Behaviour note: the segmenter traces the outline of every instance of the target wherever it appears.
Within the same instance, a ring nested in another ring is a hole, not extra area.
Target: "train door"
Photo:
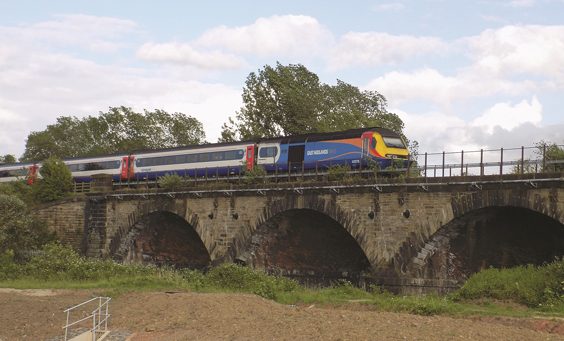
[[[288,167],[290,170],[293,169],[301,169],[304,161],[305,144],[300,144],[302,145],[295,145],[289,146],[288,157]]]
[[[133,178],[134,176],[134,161],[135,157],[132,155],[130,156],[126,156],[122,158],[121,172],[121,180],[125,181]]]
[[[122,156],[121,173],[121,180],[128,180],[129,176],[129,157],[127,156],[123,157]]]
[[[373,134],[372,132],[366,132],[362,134],[361,139],[361,152],[362,158],[368,158],[370,155],[370,145]]]
[[[255,150],[255,145],[250,145],[252,146],[247,146],[246,153],[246,168],[247,170],[251,170],[254,168]]]

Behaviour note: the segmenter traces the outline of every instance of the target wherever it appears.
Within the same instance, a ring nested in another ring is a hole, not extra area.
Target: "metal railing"
[[[100,340],[109,333],[108,326],[109,316],[110,318],[109,309],[109,303],[111,299],[110,297],[96,297],[64,310],[67,315],[66,318],[66,323],[64,327],[64,340],[67,341],[69,336],[69,328],[77,325],[83,322],[91,320],[92,322],[92,326],[89,330],[92,336],[92,341]],[[71,312],[75,311],[78,308],[94,302],[98,301],[98,306],[87,316],[79,319],[71,323]],[[86,323],[83,323],[84,326]]]
[[[549,155],[547,152],[547,145],[533,147],[527,147],[472,150],[468,151],[431,153],[424,153],[416,156],[417,163],[416,168],[420,175],[424,177],[443,177],[464,176],[505,175],[512,174],[516,175],[531,174],[554,172],[562,172],[564,169],[564,155]],[[564,150],[564,145],[555,145],[554,147]]]

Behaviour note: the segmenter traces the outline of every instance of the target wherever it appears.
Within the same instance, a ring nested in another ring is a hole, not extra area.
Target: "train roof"
[[[295,143],[306,142],[321,141],[329,139],[344,139],[358,137],[363,133],[369,131],[374,131],[381,134],[382,136],[393,137],[400,137],[400,135],[389,129],[377,127],[368,127],[364,128],[358,128],[341,131],[332,132],[314,133],[287,136],[283,137],[278,137],[259,139],[258,142],[279,141],[282,143]]]

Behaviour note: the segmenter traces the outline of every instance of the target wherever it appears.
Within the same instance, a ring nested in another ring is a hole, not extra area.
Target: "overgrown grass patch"
[[[0,254],[0,287],[24,289],[92,289],[113,296],[132,291],[187,291],[210,292],[239,292],[255,294],[285,304],[305,304],[338,305],[363,304],[370,309],[425,315],[447,314],[461,316],[480,315],[528,316],[541,314],[564,316],[564,261],[560,260],[541,267],[527,266],[501,270],[489,269],[472,276],[459,291],[446,296],[428,295],[394,295],[374,287],[364,291],[345,281],[337,282],[334,286],[326,288],[307,288],[288,278],[267,275],[263,272],[232,264],[224,264],[204,272],[193,270],[141,265],[122,265],[109,260],[94,260],[81,257],[74,251],[56,244],[49,244],[38,254],[32,257],[27,263],[19,264],[14,261],[13,253]]]

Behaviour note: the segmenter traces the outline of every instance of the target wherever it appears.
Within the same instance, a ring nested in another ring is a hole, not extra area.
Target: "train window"
[[[276,147],[261,147],[259,151],[259,157],[264,158],[270,157],[274,157],[276,156],[278,152],[278,148]]]
[[[5,177],[10,177],[27,176],[28,172],[28,170],[24,168],[20,168],[22,169],[18,169],[10,170],[0,171],[0,178]]]
[[[371,148],[374,149],[376,148],[376,138],[374,137],[372,137],[371,142]]]
[[[244,150],[234,150],[230,151],[210,152],[201,153],[187,154],[171,156],[156,157],[136,159],[136,167],[147,167],[161,165],[166,165],[188,163],[207,162],[212,161],[233,160],[242,159],[244,155]]]
[[[400,138],[396,137],[383,137],[384,142],[386,145],[386,146],[394,148],[405,148],[405,146]]]

